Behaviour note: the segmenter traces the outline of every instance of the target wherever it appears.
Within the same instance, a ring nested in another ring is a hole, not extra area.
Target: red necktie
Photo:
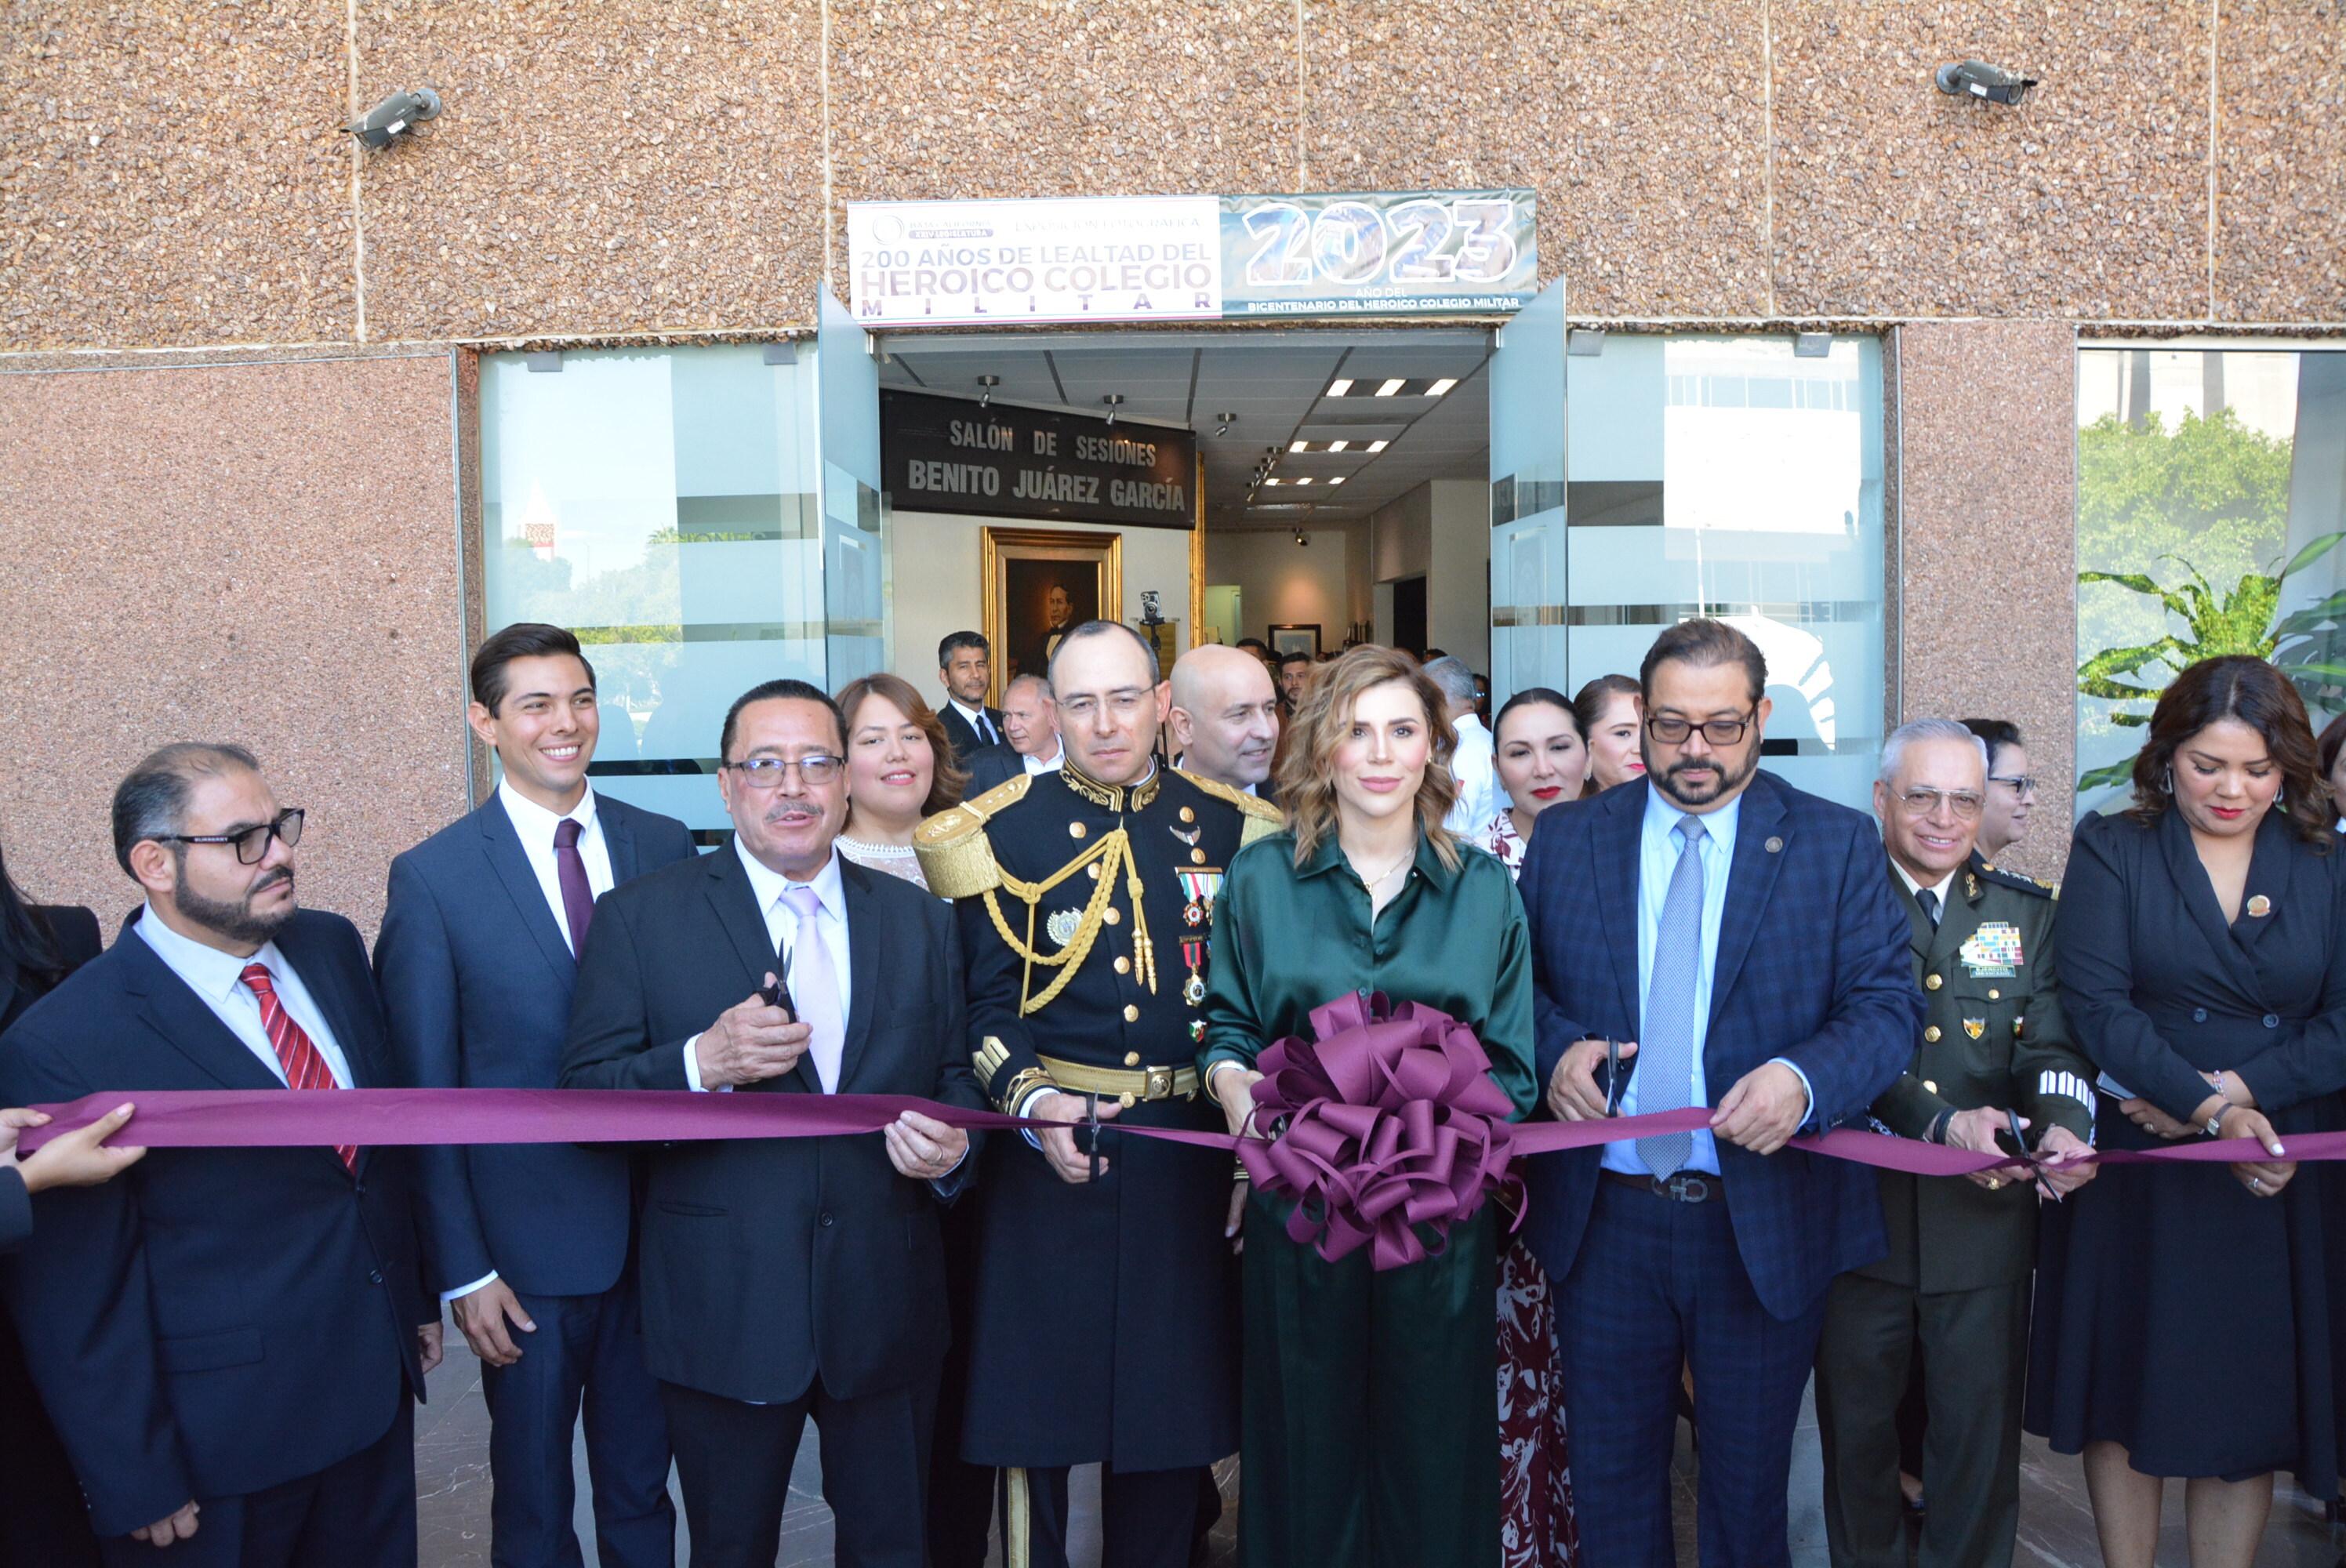
[[[288,1084],[293,1090],[337,1089],[340,1085],[309,1036],[283,1007],[267,966],[257,962],[247,965],[240,977],[258,1001],[264,1029],[285,1074]],[[336,1152],[347,1167],[354,1170],[355,1145],[337,1145]]]

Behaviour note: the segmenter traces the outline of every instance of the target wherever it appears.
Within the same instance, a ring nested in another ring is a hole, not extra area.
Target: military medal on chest
[[[1182,918],[1184,925],[1193,930],[1202,931],[1209,923],[1214,899],[1218,895],[1221,876],[1220,870],[1214,868],[1180,869],[1177,874],[1185,896]]]
[[[1206,997],[1206,984],[1202,973],[1206,945],[1203,938],[1185,938],[1182,942],[1182,954],[1189,972],[1182,992],[1185,1002],[1193,1008],[1201,1006]]]
[[[1984,921],[1962,945],[1958,955],[1974,978],[2013,977],[2025,959],[2020,929],[2008,921]]]

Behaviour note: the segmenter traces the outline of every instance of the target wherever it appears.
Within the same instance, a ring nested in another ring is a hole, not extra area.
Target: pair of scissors
[[[1608,1035],[1603,1037],[1606,1051],[1606,1067],[1607,1076],[1606,1095],[1605,1112],[1607,1118],[1617,1115],[1625,1085],[1621,1071],[1620,1044]]]
[[[1099,1121],[1097,1114],[1098,1095],[1095,1094],[1086,1096],[1087,1111],[1087,1125],[1090,1131],[1087,1148],[1089,1178],[1096,1181],[1100,1174],[1100,1158],[1098,1149]]]
[[[2043,1179],[2044,1161],[2031,1150],[2025,1137],[2022,1119],[2015,1111],[2006,1109],[2006,1129],[2019,1151],[2018,1158],[2013,1162],[2021,1166],[2036,1180],[2041,1191],[2049,1196],[2057,1203],[2062,1201],[2062,1196],[2056,1188]]]

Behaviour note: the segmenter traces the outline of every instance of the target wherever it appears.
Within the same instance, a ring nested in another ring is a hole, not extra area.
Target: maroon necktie
[[[557,825],[555,839],[557,874],[565,915],[574,956],[582,952],[592,914],[594,900],[583,859],[576,846],[583,829],[577,820],[565,817]]]
[[[256,962],[244,967],[240,978],[258,1002],[264,1028],[291,1090],[332,1090],[341,1087],[308,1034],[283,1007],[268,967]],[[354,1170],[355,1145],[337,1145],[335,1151],[347,1167]]]

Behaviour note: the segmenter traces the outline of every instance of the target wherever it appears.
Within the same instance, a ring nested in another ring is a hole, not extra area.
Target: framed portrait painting
[[[989,701],[999,702],[1005,685],[1018,674],[1042,674],[1065,631],[1091,619],[1122,620],[1122,536],[1116,533],[987,526],[984,531],[982,552],[984,630],[993,652]]]
[[[1318,624],[1288,624],[1270,626],[1270,645],[1274,656],[1283,656],[1291,652],[1299,652],[1316,658],[1321,650],[1321,626]]]

